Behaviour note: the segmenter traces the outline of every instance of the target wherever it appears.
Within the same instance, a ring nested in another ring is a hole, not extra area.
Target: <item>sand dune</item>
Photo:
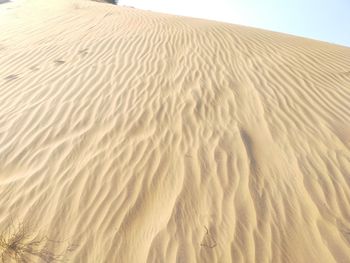
[[[222,23],[155,13],[89,1],[27,0],[10,8],[0,16],[0,228],[3,236],[9,233],[9,225],[23,221],[28,237],[26,241],[45,236],[37,251],[47,251],[69,262],[211,262],[350,262],[350,48],[267,31]],[[6,262],[11,262],[11,251],[0,245],[0,252]],[[37,256],[29,256],[31,262],[41,262]]]

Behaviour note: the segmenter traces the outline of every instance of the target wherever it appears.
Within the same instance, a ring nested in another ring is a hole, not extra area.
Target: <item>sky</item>
[[[217,0],[213,1],[185,0],[119,0],[119,5],[126,5],[148,10],[180,15],[203,18],[266,29],[305,37],[342,45],[350,47],[350,0]]]

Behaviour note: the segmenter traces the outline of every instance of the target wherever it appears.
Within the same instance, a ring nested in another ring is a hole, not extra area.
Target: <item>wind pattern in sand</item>
[[[349,262],[350,256],[350,48],[343,47],[287,35],[217,22],[175,16],[87,1],[55,1],[29,0],[0,16],[0,231],[13,219],[29,223],[34,230],[58,241],[49,248],[62,254],[68,242],[75,246],[63,256],[69,262],[120,262],[125,263],[160,262]]]

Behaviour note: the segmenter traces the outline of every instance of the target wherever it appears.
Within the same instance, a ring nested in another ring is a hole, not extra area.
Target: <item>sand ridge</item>
[[[43,235],[60,242],[47,242],[48,249],[70,262],[350,262],[350,48],[268,31],[205,20],[175,16],[81,0],[69,1],[28,0],[0,17],[0,226],[0,232],[13,220],[27,223],[31,235]]]

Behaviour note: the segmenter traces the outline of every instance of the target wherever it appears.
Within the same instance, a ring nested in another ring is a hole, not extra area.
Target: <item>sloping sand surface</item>
[[[222,23],[162,14],[82,0],[29,0],[1,5],[0,31],[0,230],[4,236],[22,222],[29,237],[45,236],[37,251],[45,250],[69,262],[111,262],[130,263],[153,262],[350,262],[350,48],[267,31]],[[10,262],[11,253],[0,245],[0,253]],[[31,262],[41,262],[37,256],[31,255]]]

